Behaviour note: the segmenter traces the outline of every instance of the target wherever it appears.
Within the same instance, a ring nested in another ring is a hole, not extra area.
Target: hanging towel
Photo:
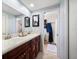
[[[52,32],[52,28],[51,23],[47,23],[47,32]]]
[[[53,33],[51,23],[47,23],[47,31],[49,34],[49,42],[53,42]]]

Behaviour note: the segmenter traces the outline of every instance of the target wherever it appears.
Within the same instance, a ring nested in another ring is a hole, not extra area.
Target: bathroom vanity
[[[3,56],[2,55],[3,58],[1,59],[35,59],[38,54],[40,50],[40,34],[29,34],[28,36],[22,37],[17,37],[13,39],[8,40],[4,40],[2,44],[3,44],[3,52],[2,50]],[[8,43],[9,41],[10,43]],[[13,42],[14,42],[15,43],[13,43]],[[11,43],[11,42],[12,42],[12,43]]]

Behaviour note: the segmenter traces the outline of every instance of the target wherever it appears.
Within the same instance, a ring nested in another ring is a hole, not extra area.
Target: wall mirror
[[[26,27],[30,27],[30,17],[25,17],[24,20],[24,26]]]
[[[32,26],[34,27],[38,27],[39,25],[39,15],[33,15],[32,18]]]

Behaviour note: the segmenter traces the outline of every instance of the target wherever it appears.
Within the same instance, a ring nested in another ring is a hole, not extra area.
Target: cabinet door
[[[30,56],[28,48],[27,50],[17,57],[16,59],[30,59]]]
[[[36,47],[35,51],[36,50],[35,52],[37,57],[37,55],[40,49],[40,44],[39,40],[40,42],[39,35],[38,38],[37,36],[35,40],[36,42],[35,46],[36,44],[35,48]]]
[[[25,57],[26,59],[30,59],[30,52],[29,47],[27,51],[26,49],[26,53]]]
[[[24,53],[20,55],[15,59],[27,59],[25,57],[25,53]]]
[[[40,50],[40,36],[38,36],[38,53]]]
[[[31,54],[31,59],[35,59],[35,37],[31,42],[31,52],[30,50]]]
[[[37,43],[39,42],[36,42],[35,51],[35,58],[37,56],[38,48],[38,44]]]

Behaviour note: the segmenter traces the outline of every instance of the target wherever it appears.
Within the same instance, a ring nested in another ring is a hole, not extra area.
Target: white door
[[[58,26],[57,29],[58,27],[58,32],[57,39],[58,37],[57,42],[57,47],[58,57],[61,59],[68,59],[68,1],[66,0],[62,0],[60,5],[59,12],[59,18],[57,22]]]

